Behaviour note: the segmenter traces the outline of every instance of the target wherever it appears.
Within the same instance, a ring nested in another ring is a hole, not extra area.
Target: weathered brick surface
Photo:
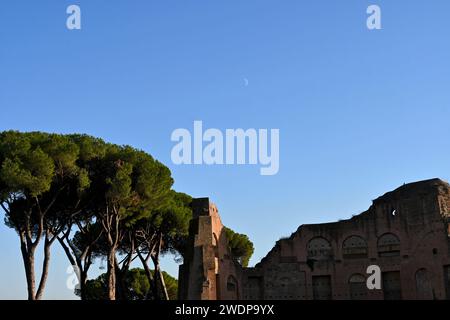
[[[265,258],[253,268],[243,269],[232,260],[227,249],[227,239],[222,233],[222,224],[216,208],[208,199],[197,199],[194,203],[194,218],[191,224],[191,240],[190,251],[185,258],[185,263],[180,269],[180,298],[185,299],[390,299],[450,299],[449,283],[450,269],[449,223],[450,219],[450,185],[438,179],[434,179],[404,185],[376,199],[368,210],[348,220],[325,224],[303,225],[287,239],[279,240]],[[382,272],[382,290],[368,290],[365,282],[367,277],[366,270],[369,265],[378,265]]]
[[[228,250],[228,241],[224,232],[222,223],[216,206],[210,202],[208,198],[202,198],[193,200],[193,212],[194,216],[190,225],[189,249],[184,260],[184,264],[180,266],[179,277],[179,295],[181,299],[196,300],[232,300],[241,299],[240,283],[242,274],[242,269],[231,257]]]

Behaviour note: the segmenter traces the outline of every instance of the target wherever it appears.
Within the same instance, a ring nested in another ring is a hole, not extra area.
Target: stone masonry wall
[[[206,199],[197,199],[194,203],[194,218],[191,224],[191,251],[185,258],[185,264],[180,267],[180,299],[238,299],[245,300],[260,299],[307,300],[322,299],[450,299],[450,248],[449,244],[450,198],[450,185],[438,179],[434,179],[404,185],[376,199],[368,210],[348,220],[325,224],[303,225],[288,238],[279,240],[271,251],[253,268],[242,268],[229,257],[226,237],[221,233],[222,225],[216,207]],[[382,272],[382,290],[367,290],[366,282],[368,265],[378,265]]]

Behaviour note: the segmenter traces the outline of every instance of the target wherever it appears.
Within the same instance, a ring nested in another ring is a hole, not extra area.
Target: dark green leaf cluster
[[[147,297],[150,290],[150,284],[144,270],[140,268],[134,268],[127,271],[125,278],[127,300],[143,300],[152,299],[152,297]],[[107,300],[107,287],[106,282],[107,276],[105,272],[95,279],[87,281],[86,288],[86,300]],[[166,272],[162,272],[170,300],[177,300],[178,281],[167,273]],[[80,296],[80,292],[76,290],[76,294]],[[151,272],[154,277],[154,271],[151,271]]]
[[[247,267],[251,257],[254,252],[254,248],[253,244],[249,239],[247,235],[237,233],[230,229],[224,226],[224,231],[226,236],[228,240],[229,249],[234,259],[244,267]]]

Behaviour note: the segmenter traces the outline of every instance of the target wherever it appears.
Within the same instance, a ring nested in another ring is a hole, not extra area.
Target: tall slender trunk
[[[123,268],[120,267],[117,261],[117,259],[115,259],[116,280],[116,299],[121,300],[127,300],[128,298],[128,289],[126,283],[126,274],[128,270],[128,268],[126,264],[126,262],[124,262]]]
[[[21,252],[26,276],[28,300],[35,300],[35,277],[34,254],[34,250],[32,247],[29,251],[26,243],[25,236],[21,231],[20,235],[21,245]]]
[[[35,283],[34,262],[34,254],[31,254],[23,250],[22,251],[22,255],[25,269],[27,285],[28,300],[35,300]]]
[[[154,283],[154,280],[150,269],[148,265],[148,257],[150,257],[149,253],[147,259],[144,259],[139,249],[137,249],[138,256],[141,262],[148,280],[150,288],[149,291],[146,296],[146,299],[149,300],[150,296],[151,293],[154,299],[156,299],[157,293]]]
[[[34,256],[28,256],[24,258],[25,260],[25,265],[27,282],[28,300],[35,300],[35,281],[34,260]]]
[[[164,279],[160,267],[159,258],[161,250],[162,242],[162,234],[159,234],[158,240],[157,249],[154,256],[152,254],[152,258],[154,265],[154,274],[155,274],[154,278],[156,290],[158,294],[157,295],[158,300],[162,298],[164,300],[169,300],[168,294]]]
[[[36,300],[41,300],[43,295],[47,279],[48,279],[48,273],[49,269],[50,261],[51,250],[50,250],[52,242],[46,237],[44,245],[44,258],[42,272],[41,277],[36,295]]]
[[[158,270],[159,274],[159,278],[160,280],[161,286],[163,297],[166,300],[170,300],[169,297],[167,289],[165,282],[164,277],[160,268]]]
[[[160,267],[159,260],[159,256],[155,255],[156,256],[152,256],[152,258],[154,265],[154,280],[155,286],[157,293],[157,300],[169,300],[168,294],[163,275]]]
[[[116,300],[116,277],[115,258],[115,254],[116,250],[115,246],[114,246],[109,249],[107,263],[107,283],[108,299],[111,300]]]
[[[86,270],[81,271],[80,269],[80,281],[79,285],[80,291],[80,296],[81,300],[87,300],[86,292],[87,274],[87,270],[85,271]]]

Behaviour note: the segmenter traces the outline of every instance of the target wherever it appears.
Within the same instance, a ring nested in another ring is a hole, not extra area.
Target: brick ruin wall
[[[450,253],[449,238],[450,206],[450,185],[438,179],[434,179],[404,185],[376,199],[368,210],[350,219],[332,223],[303,225],[288,238],[279,240],[271,251],[254,268],[243,268],[233,260],[228,251],[227,241],[217,209],[207,198],[195,199],[193,205],[194,217],[191,222],[189,246],[179,276],[179,299],[198,300],[247,300],[262,299],[266,300],[375,299],[450,299]],[[366,284],[367,275],[366,270],[369,265],[378,265],[382,272],[382,290],[368,290]]]

